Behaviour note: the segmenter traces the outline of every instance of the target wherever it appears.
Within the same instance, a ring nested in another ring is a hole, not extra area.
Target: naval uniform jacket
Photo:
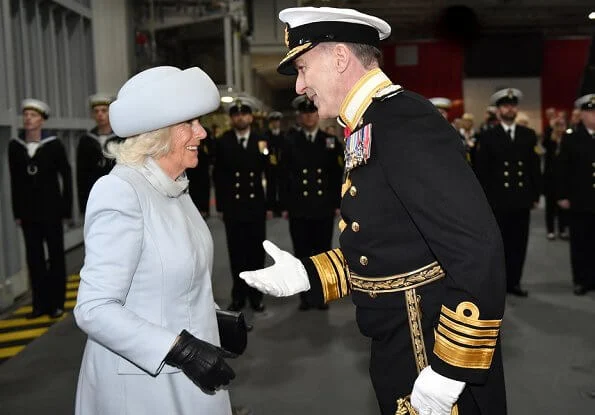
[[[570,208],[572,212],[595,213],[595,140],[582,123],[572,133],[564,136],[562,140],[558,160],[557,178],[556,182],[557,194],[558,199],[568,199],[570,202]]]
[[[341,119],[354,133],[371,127],[369,158],[348,170],[342,191],[340,248],[302,260],[310,279],[312,295],[327,302],[350,294],[355,305],[359,329],[375,341],[390,338],[391,334],[382,332],[382,327],[394,320],[407,319],[403,289],[425,278],[416,272],[416,280],[389,277],[405,274],[437,262],[446,273],[443,278],[420,287],[422,316],[432,315],[435,336],[424,335],[428,362],[435,371],[450,378],[466,382],[483,414],[505,414],[505,394],[498,337],[505,304],[505,273],[502,241],[498,227],[481,187],[466,160],[460,137],[428,100],[395,85],[377,68],[364,76],[347,95],[353,98],[342,106]],[[406,321],[396,335],[410,337]],[[350,166],[349,137],[346,142],[346,171]],[[403,371],[403,375],[412,380],[406,387],[412,387],[415,377]],[[477,337],[483,337],[482,347],[478,348]],[[425,301],[426,291],[433,300]],[[383,318],[375,320],[381,310]],[[361,87],[362,93],[354,94]]]
[[[539,196],[542,192],[542,182],[539,157],[536,152],[537,139],[534,130],[517,124],[515,128],[515,135],[513,141],[506,133],[501,124],[482,133],[479,139],[479,144],[476,150],[474,167],[491,206],[496,211],[502,211],[524,209],[531,209],[534,203],[539,200]]]
[[[303,130],[292,133],[286,139],[283,157],[280,164],[281,168],[280,200],[281,210],[287,210],[292,218],[326,218],[335,214],[335,210],[339,208],[341,197],[340,192],[344,165],[343,158],[343,147],[336,137],[330,135],[319,129],[313,142],[309,142]]]
[[[237,221],[242,222],[260,220],[265,220],[267,205],[262,179],[266,174],[268,159],[264,151],[266,147],[266,140],[251,131],[245,150],[239,142],[234,130],[229,130],[217,139],[215,164],[213,173],[214,177],[216,197],[216,210],[223,213],[225,221]]]
[[[77,164],[76,162],[78,199],[80,212],[84,213],[91,188],[99,178],[109,173],[115,164],[115,160],[105,157],[104,152],[107,148],[107,145],[111,142],[120,140],[121,139],[112,133],[108,135],[103,146],[101,144],[97,127],[95,127],[80,137],[77,149]]]
[[[209,212],[210,194],[211,181],[210,178],[210,166],[213,164],[215,147],[215,137],[214,139],[209,131],[208,136],[200,141],[198,149],[198,165],[194,168],[190,168],[186,169],[186,173],[189,180],[189,193],[194,203],[201,212]]]
[[[10,172],[11,176],[12,206],[14,218],[26,221],[58,221],[72,216],[72,179],[71,168],[67,158],[65,147],[56,136],[43,135],[36,151],[32,157],[28,153],[26,141],[21,137],[11,139],[8,150]]]

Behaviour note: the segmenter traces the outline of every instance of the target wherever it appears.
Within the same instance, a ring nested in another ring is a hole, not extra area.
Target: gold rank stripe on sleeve
[[[486,369],[490,367],[493,355],[497,342],[501,320],[479,320],[479,308],[471,302],[461,302],[454,312],[443,305],[435,333],[434,354],[447,363],[458,367],[476,369]]]
[[[348,273],[343,255],[340,249],[335,249],[330,251],[310,257],[316,269],[321,282],[323,295],[325,303],[341,298],[350,294],[350,288],[348,282]]]

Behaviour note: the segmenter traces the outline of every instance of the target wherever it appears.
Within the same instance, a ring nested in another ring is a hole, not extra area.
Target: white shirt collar
[[[516,123],[510,124],[512,125],[507,125],[503,123],[501,123],[502,127],[506,133],[509,129],[511,131],[511,135],[514,139],[515,135],[516,127]]]

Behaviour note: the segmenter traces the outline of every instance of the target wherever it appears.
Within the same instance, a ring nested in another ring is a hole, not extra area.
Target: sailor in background
[[[215,148],[216,140],[211,130],[205,128],[208,136],[200,141],[198,151],[198,164],[195,168],[187,168],[186,173],[189,180],[189,194],[204,220],[210,216],[211,182],[211,168],[214,162],[215,156]]]
[[[434,97],[429,99],[429,100],[438,110],[443,116],[444,118],[448,120],[448,113],[452,106],[452,102],[450,99],[442,97]]]
[[[570,237],[570,253],[575,295],[584,295],[587,291],[595,289],[595,269],[592,264],[592,260],[595,244],[595,94],[591,93],[580,97],[575,103],[575,107],[580,110],[580,121],[574,128],[571,133],[564,136],[561,143],[557,168],[557,194],[559,207],[569,211]]]
[[[537,206],[542,189],[542,181],[538,151],[538,141],[534,130],[516,123],[519,101],[524,97],[520,90],[513,88],[505,88],[494,93],[490,99],[491,104],[497,107],[500,121],[499,125],[485,131],[480,134],[474,160],[474,167],[494,213],[502,234],[506,260],[507,292],[520,297],[527,297],[528,291],[521,288],[520,283],[527,250],[530,219],[530,211]]]
[[[240,274],[250,284],[274,296],[286,296],[306,291],[320,302],[327,302],[350,295],[356,307],[357,323],[362,334],[370,338],[371,351],[369,372],[382,415],[407,414],[412,406],[418,414],[449,415],[456,405],[461,415],[506,414],[506,402],[499,334],[505,301],[504,257],[500,233],[483,191],[465,158],[460,136],[428,100],[393,83],[379,67],[380,40],[390,36],[391,26],[381,19],[351,9],[301,7],[282,10],[279,18],[286,23],[286,41],[289,51],[278,67],[279,73],[296,75],[296,92],[312,98],[322,118],[338,118],[347,131],[345,145],[345,177],[342,187],[340,248],[299,259],[266,240],[265,247],[276,263],[269,268]]]
[[[113,167],[115,163],[113,159],[106,157],[109,143],[121,140],[113,133],[109,118],[109,106],[114,99],[112,95],[102,93],[98,93],[88,98],[92,116],[95,121],[96,126],[81,136],[78,143],[76,155],[76,163],[78,199],[80,212],[84,215],[88,198],[92,187],[99,178],[109,173]]]
[[[334,219],[338,216],[341,197],[342,174],[344,169],[343,148],[337,137],[328,134],[319,128],[319,117],[316,105],[304,95],[294,98],[292,105],[298,110],[301,129],[288,135],[281,165],[281,183],[280,187],[282,216],[289,219],[289,227],[295,255],[300,258],[311,256],[331,249],[334,224]],[[312,304],[307,293],[300,293],[300,311],[316,306],[321,309],[328,309],[328,304]]]
[[[24,132],[10,141],[8,152],[11,183],[13,215],[17,223],[23,230],[32,296],[32,311],[26,318],[35,318],[47,313],[51,318],[58,318],[63,314],[65,297],[66,276],[63,221],[72,217],[72,173],[64,145],[55,135],[51,135],[42,129],[50,114],[50,108],[45,102],[35,99],[25,99],[22,103],[23,126]],[[49,257],[47,261],[44,250],[46,244]]]
[[[280,216],[279,187],[279,164],[282,157],[282,153],[286,134],[281,128],[281,123],[283,116],[282,112],[274,111],[268,115],[268,126],[263,135],[267,141],[268,155],[267,189],[268,204],[270,208],[276,216]]]
[[[272,211],[268,207],[262,180],[266,175],[269,159],[266,139],[252,131],[251,126],[253,121],[252,106],[247,99],[239,99],[228,109],[232,127],[216,140],[216,158],[213,172],[216,196],[216,208],[224,220],[233,283],[232,292],[232,302],[227,308],[232,311],[240,311],[248,302],[255,312],[262,312],[265,308],[262,302],[262,293],[246,284],[239,276],[240,271],[258,269],[264,267],[265,255],[262,244],[265,239],[267,217],[272,217]]]

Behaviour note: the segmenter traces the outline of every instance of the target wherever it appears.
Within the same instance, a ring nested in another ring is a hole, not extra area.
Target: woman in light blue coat
[[[183,70],[171,67],[157,67],[139,73],[124,84],[109,111],[114,133],[127,139],[109,148],[117,163],[111,173],[98,180],[90,193],[85,218],[85,257],[75,314],[77,324],[88,336],[79,376],[76,401],[76,413],[82,415],[158,414],[231,415],[229,396],[222,388],[236,375],[223,359],[232,355],[219,347],[220,343],[211,284],[213,244],[210,232],[186,191],[189,185],[183,170],[197,165],[199,141],[208,136],[196,117],[214,111],[219,105],[218,90],[210,78],[198,68]]]

